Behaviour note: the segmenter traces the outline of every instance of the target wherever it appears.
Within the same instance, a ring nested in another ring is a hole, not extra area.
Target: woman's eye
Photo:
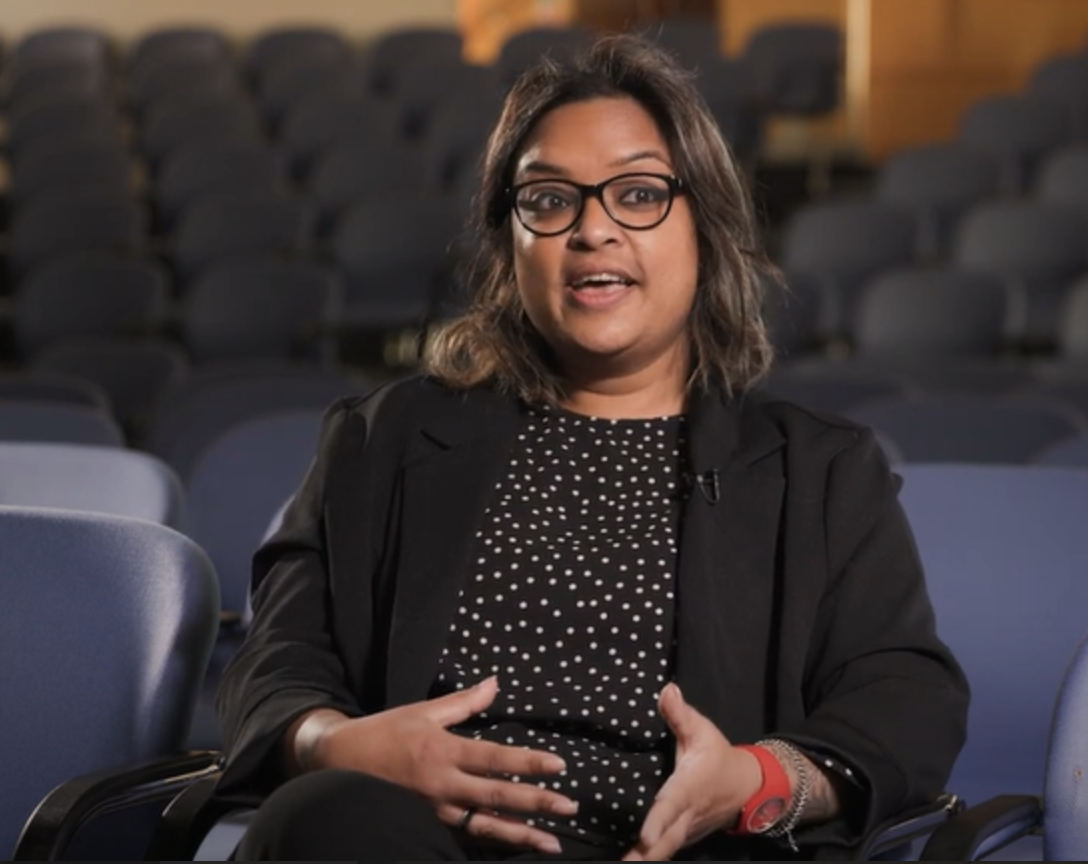
[[[551,212],[572,206],[572,196],[562,190],[548,189],[534,191],[522,199],[522,207],[535,212]]]
[[[625,206],[642,206],[659,204],[667,198],[668,193],[665,187],[660,188],[653,186],[644,185],[629,187],[621,191],[618,197],[619,202]]]

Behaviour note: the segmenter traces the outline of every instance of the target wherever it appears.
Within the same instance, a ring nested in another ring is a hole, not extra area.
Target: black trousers
[[[377,778],[355,772],[330,770],[305,774],[281,786],[262,804],[234,855],[234,860],[325,861],[527,860],[588,861],[618,860],[624,849],[606,849],[562,837],[563,851],[555,855],[523,850],[504,844],[482,842],[440,822],[430,804],[410,791]]]

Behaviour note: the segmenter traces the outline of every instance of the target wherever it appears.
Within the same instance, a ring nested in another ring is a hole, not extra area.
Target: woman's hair
[[[613,34],[599,39],[584,53],[564,64],[545,57],[523,74],[511,88],[482,158],[482,182],[474,201],[470,229],[476,251],[463,270],[463,283],[471,295],[466,312],[435,329],[424,349],[426,370],[444,382],[460,389],[489,381],[534,403],[556,404],[562,397],[562,381],[550,350],[528,318],[515,283],[509,194],[516,163],[530,133],[544,114],[564,105],[597,98],[628,97],[637,101],[654,118],[669,147],[675,172],[684,183],[697,234],[699,282],[689,324],[693,356],[689,386],[720,386],[730,393],[748,389],[767,371],[773,354],[762,314],[763,272],[770,267],[762,252],[750,197],[740,172],[706,104],[692,82],[692,76],[664,52],[641,37]]]

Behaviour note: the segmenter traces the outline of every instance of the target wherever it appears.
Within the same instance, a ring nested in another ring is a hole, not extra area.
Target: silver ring
[[[463,832],[466,831],[469,823],[476,812],[476,807],[468,807],[462,813],[456,824],[456,829]]]

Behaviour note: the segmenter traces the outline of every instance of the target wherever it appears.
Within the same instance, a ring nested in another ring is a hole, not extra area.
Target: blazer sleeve
[[[850,803],[867,802],[840,820],[811,829],[803,835],[808,843],[849,843],[897,812],[932,801],[942,791],[966,736],[968,686],[961,669],[938,635],[921,563],[905,513],[897,500],[900,481],[891,471],[871,431],[858,430],[855,442],[831,460],[826,486],[825,529],[829,580],[817,610],[806,677],[806,718],[797,728],[783,731],[798,744],[851,766],[862,794]]]
[[[295,718],[316,707],[330,707],[355,717],[362,713],[347,683],[345,671],[335,645],[328,558],[327,516],[329,488],[336,477],[353,474],[366,440],[366,421],[354,408],[356,400],[344,400],[333,405],[325,415],[316,456],[285,514],[281,528],[255,553],[253,571],[253,617],[245,639],[223,673],[217,695],[217,708],[228,763],[219,790],[264,794],[284,779],[280,751],[282,737]]]

